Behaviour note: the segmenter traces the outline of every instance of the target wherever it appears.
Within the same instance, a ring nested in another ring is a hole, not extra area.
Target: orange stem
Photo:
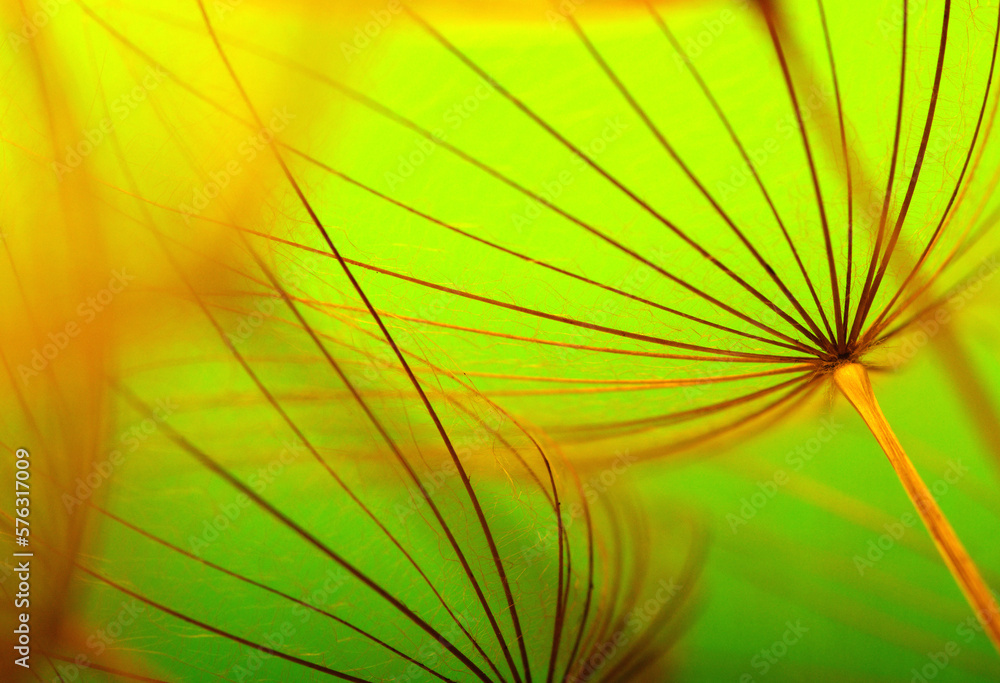
[[[883,449],[942,557],[995,647],[1000,653],[1000,611],[992,593],[934,498],[905,452],[881,410],[875,397],[867,370],[861,364],[849,363],[841,366],[834,373],[835,383],[862,417]]]

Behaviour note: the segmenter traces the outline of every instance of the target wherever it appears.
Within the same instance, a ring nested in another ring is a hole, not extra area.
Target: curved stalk
[[[1000,652],[1000,610],[990,590],[947,519],[893,432],[875,397],[868,373],[863,365],[856,363],[845,363],[834,372],[835,383],[863,418],[885,453],[947,566],[996,649]]]

